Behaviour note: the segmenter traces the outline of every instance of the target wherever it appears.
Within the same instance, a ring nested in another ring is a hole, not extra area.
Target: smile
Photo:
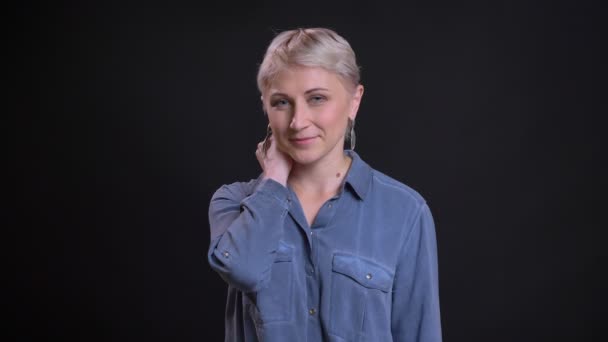
[[[300,145],[303,146],[307,145],[311,143],[315,140],[316,137],[308,137],[304,138],[296,138],[290,139],[290,143],[291,142],[296,145]]]

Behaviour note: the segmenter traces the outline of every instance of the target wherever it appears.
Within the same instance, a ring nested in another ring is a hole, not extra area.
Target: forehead
[[[271,95],[278,92],[283,93],[294,94],[303,93],[310,89],[317,88],[325,88],[331,91],[345,91],[341,78],[336,74],[319,67],[308,67],[298,66],[283,69],[275,75],[268,89],[268,93]]]

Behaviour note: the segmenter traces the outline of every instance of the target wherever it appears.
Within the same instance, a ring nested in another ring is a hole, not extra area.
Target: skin
[[[262,143],[258,144],[256,156],[263,170],[265,178],[270,178],[285,186],[290,185],[296,193],[310,225],[322,204],[337,193],[342,180],[351,164],[352,160],[343,154],[345,133],[348,119],[355,119],[363,93],[363,85],[349,86],[339,75],[318,67],[303,67],[299,66],[285,69],[276,76],[271,84],[262,94],[263,105],[273,132],[270,148],[265,155],[262,151]]]

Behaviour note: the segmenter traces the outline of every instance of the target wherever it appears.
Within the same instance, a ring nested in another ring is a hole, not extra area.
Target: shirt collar
[[[362,200],[364,199],[369,189],[372,176],[372,168],[365,162],[364,162],[356,152],[352,150],[345,150],[344,153],[352,158],[352,163],[345,180],[345,186],[347,183],[357,196]]]

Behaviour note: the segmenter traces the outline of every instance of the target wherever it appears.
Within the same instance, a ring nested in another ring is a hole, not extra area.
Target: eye
[[[324,96],[320,95],[314,95],[309,98],[309,101],[314,104],[319,104],[324,102],[328,99]]]
[[[271,106],[277,108],[283,108],[289,105],[289,102],[285,99],[276,99],[271,102]]]

